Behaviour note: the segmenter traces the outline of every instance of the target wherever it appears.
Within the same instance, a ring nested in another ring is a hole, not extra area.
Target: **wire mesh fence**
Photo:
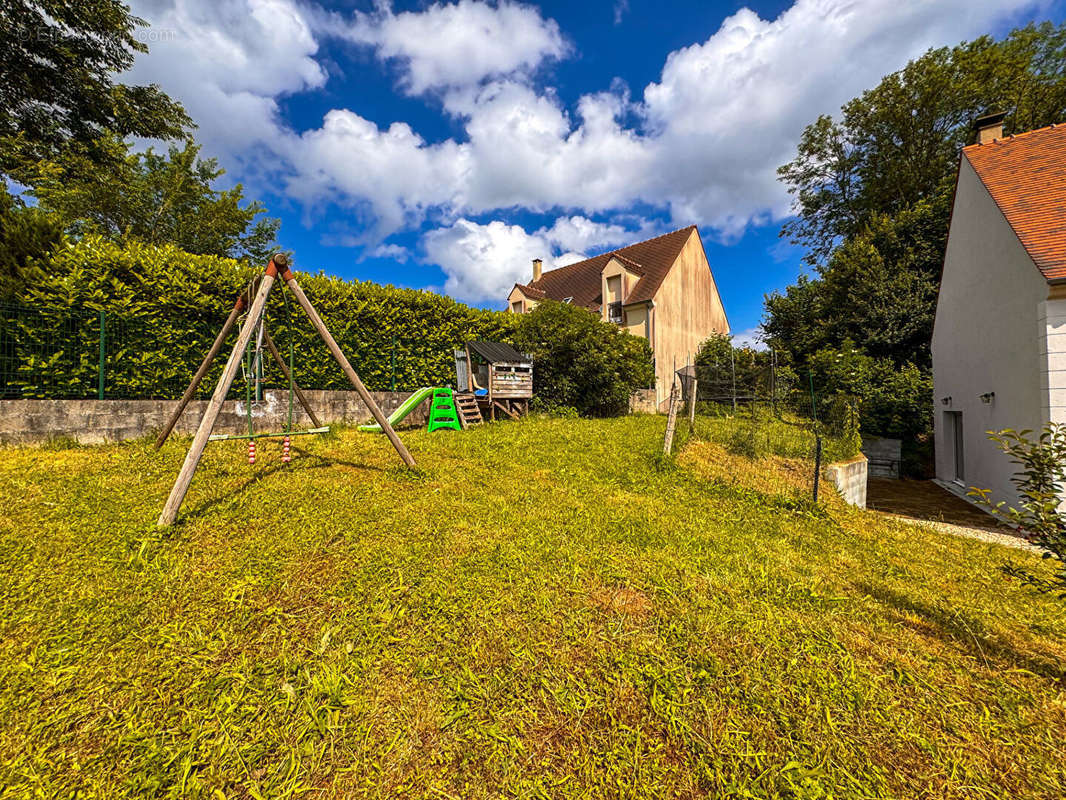
[[[182,395],[225,321],[226,313],[192,310],[166,314],[127,315],[86,308],[36,307],[0,302],[0,399],[34,398],[173,399]],[[454,349],[464,343],[436,336],[398,337],[383,331],[366,332],[337,315],[326,321],[342,349],[369,389],[407,391],[429,385],[449,385],[455,382]],[[352,388],[303,313],[290,313],[285,300],[272,300],[268,329],[285,362],[293,350],[294,380],[304,389],[348,389]],[[275,360],[264,349],[253,364],[241,367],[261,390],[288,387],[288,380]],[[199,388],[198,397],[210,396],[236,339],[235,329]],[[235,398],[243,394],[243,383],[238,380],[229,395]]]
[[[859,423],[856,398],[819,392],[811,373],[801,377],[780,362],[774,351],[724,351],[677,371],[679,392],[677,417],[679,428],[689,427],[697,437],[714,442],[726,452],[703,467],[712,479],[729,482],[746,470],[755,470],[749,477],[771,494],[818,501],[824,494],[824,468],[829,462],[847,460],[859,452]]]

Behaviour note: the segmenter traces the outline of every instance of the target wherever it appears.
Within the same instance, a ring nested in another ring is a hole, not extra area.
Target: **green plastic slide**
[[[407,416],[415,409],[428,397],[433,393],[435,387],[424,387],[417,390],[399,407],[388,417],[389,425],[394,425],[402,420]],[[359,431],[379,433],[382,433],[382,427],[377,424],[359,425]]]

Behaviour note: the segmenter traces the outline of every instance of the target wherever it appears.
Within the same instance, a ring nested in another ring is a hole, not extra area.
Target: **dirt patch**
[[[652,604],[648,597],[638,590],[627,587],[601,587],[592,591],[590,595],[593,605],[604,612],[624,615],[645,616],[652,610]]]

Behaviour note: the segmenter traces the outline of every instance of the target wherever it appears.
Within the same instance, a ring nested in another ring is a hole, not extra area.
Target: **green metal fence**
[[[225,315],[195,311],[173,318],[133,317],[87,308],[43,308],[0,302],[0,399],[29,398],[97,398],[101,399],[176,398],[182,394],[225,320]],[[431,337],[405,338],[350,329],[339,323],[333,333],[370,390],[408,391],[425,385],[449,385],[455,380],[452,350],[462,342],[436,341]],[[289,326],[281,319],[270,331],[287,359],[290,336],[294,346],[297,383],[306,389],[350,389],[349,384],[309,325],[297,318]],[[199,397],[210,396],[236,337],[235,331],[200,387]],[[260,386],[266,389],[287,387],[287,382],[269,355],[263,355]],[[238,378],[230,395],[238,398],[244,391],[244,380]]]

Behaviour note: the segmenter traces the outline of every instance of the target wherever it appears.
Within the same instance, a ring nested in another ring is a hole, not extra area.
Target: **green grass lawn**
[[[664,419],[635,417],[615,420],[526,420],[458,434],[413,432],[404,436],[421,470],[404,472],[383,437],[351,432],[302,441],[291,467],[282,469],[276,444],[261,444],[259,465],[248,467],[241,442],[212,444],[173,531],[153,527],[189,440],[172,441],[158,454],[146,442],[69,449],[11,448],[0,451],[0,797],[537,797],[1060,798],[1066,795],[1066,602],[1032,594],[996,571],[1010,557],[1040,569],[1032,556],[899,523],[830,502],[815,510],[803,498],[808,464],[771,455],[754,462],[730,449],[728,424],[701,419],[705,441],[690,441],[676,463],[658,460]]]

